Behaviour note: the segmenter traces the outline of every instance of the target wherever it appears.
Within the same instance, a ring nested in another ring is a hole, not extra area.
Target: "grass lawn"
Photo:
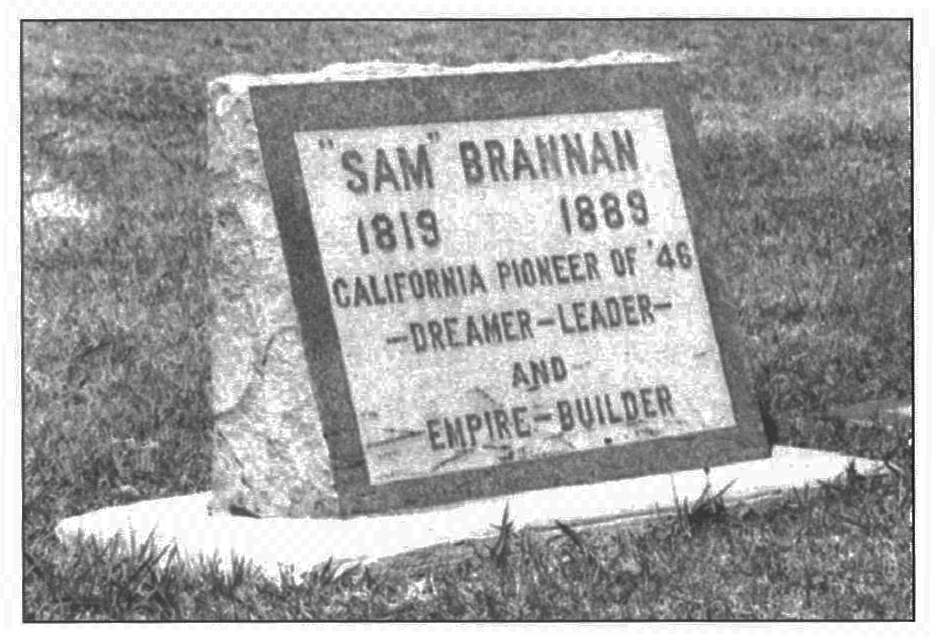
[[[910,50],[908,22],[534,21],[528,22],[215,22],[23,23],[23,197],[38,196],[51,184],[66,185],[81,204],[100,212],[84,224],[24,221],[23,258],[23,612],[26,620],[285,619],[913,619],[914,459],[909,426],[858,428],[823,416],[830,406],[913,394],[912,230],[909,114]],[[587,57],[615,49],[684,53],[688,80],[717,234],[705,237],[734,296],[753,369],[755,394],[779,444],[819,448],[887,460],[891,472],[875,479],[852,476],[760,509],[726,508],[718,498],[700,502],[639,532],[609,531],[535,536],[502,522],[500,541],[474,544],[457,560],[402,560],[365,569],[328,568],[271,582],[245,564],[226,575],[213,564],[153,569],[151,546],[127,556],[90,543],[66,551],[52,533],[57,520],[100,507],[209,489],[211,416],[206,396],[210,217],[202,199],[206,182],[206,82],[222,74],[312,71],[331,63],[377,59],[452,65]]]

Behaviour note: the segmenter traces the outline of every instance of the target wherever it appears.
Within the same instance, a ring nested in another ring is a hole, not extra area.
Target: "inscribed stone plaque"
[[[473,497],[719,464],[767,455],[761,424],[752,404],[729,313],[695,236],[705,228],[694,138],[674,63],[251,88],[251,97],[311,377],[343,513],[416,507]]]

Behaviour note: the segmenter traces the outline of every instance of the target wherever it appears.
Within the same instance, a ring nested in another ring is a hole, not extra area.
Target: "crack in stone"
[[[481,396],[492,404],[497,408],[503,409],[503,403],[497,400],[493,397],[483,388],[479,386],[476,386],[471,389],[471,391]]]
[[[450,463],[455,462],[473,453],[475,449],[467,449],[456,452],[456,454],[445,459],[441,461],[432,467],[431,471],[435,472],[439,470]]]
[[[260,366],[264,368],[268,362],[270,352],[276,339],[288,332],[294,332],[297,336],[300,335],[298,326],[292,325],[280,327],[269,336],[265,345],[264,346],[262,355],[260,359]],[[263,378],[265,370],[257,369],[258,374]]]

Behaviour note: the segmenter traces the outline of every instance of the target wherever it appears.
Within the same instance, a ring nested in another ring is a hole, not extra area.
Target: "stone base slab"
[[[723,498],[730,504],[781,496],[791,489],[813,486],[840,476],[853,461],[858,474],[869,475],[885,470],[881,462],[816,450],[774,446],[772,457],[713,468],[707,474],[702,469],[594,484],[535,491],[403,514],[338,519],[254,518],[209,512],[210,492],[148,501],[105,509],[62,520],[56,529],[59,540],[70,545],[81,535],[106,542],[116,537],[141,543],[152,534],[158,548],[175,543],[181,558],[188,562],[219,557],[223,569],[229,568],[232,555],[249,559],[276,582],[281,568],[293,567],[296,576],[333,559],[333,565],[345,562],[371,562],[432,546],[493,536],[507,505],[515,529],[555,530],[556,519],[578,528],[602,525],[634,525],[674,511],[674,502],[695,501],[708,486],[712,494],[731,484]]]

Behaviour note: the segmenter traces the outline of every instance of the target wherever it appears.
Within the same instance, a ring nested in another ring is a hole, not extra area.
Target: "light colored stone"
[[[529,61],[514,63],[489,63],[458,67],[448,67],[437,64],[418,64],[377,61],[361,63],[335,63],[313,73],[277,74],[268,75],[240,74],[222,77],[212,82],[210,86],[225,84],[234,95],[246,94],[250,86],[292,84],[318,82],[335,82],[408,77],[515,72],[520,72],[547,69],[609,65],[666,63],[677,61],[682,58],[651,52],[619,50],[581,60],[571,59],[558,62]]]
[[[570,60],[558,63],[487,64],[456,68],[380,62],[332,65],[315,73],[264,76],[235,75],[218,78],[209,84],[208,134],[211,189],[209,200],[213,216],[212,241],[212,285],[215,313],[211,339],[212,363],[211,399],[217,440],[213,473],[216,509],[225,510],[234,505],[259,516],[322,517],[338,515],[338,505],[329,458],[307,368],[267,181],[265,177],[248,91],[251,86],[300,83],[357,81],[382,78],[506,72],[617,64],[670,62],[674,59],[651,53],[616,52],[583,60]]]
[[[141,544],[151,533],[158,548],[175,545],[183,562],[194,563],[217,556],[223,569],[230,569],[232,555],[249,559],[276,583],[281,568],[293,568],[297,576],[332,559],[334,564],[381,560],[420,549],[492,536],[492,526],[500,523],[506,505],[515,528],[554,532],[556,519],[575,527],[619,525],[640,525],[674,511],[674,502],[693,502],[706,492],[713,494],[726,487],[725,504],[747,503],[781,496],[793,489],[816,485],[840,476],[853,461],[857,473],[867,475],[886,471],[880,462],[809,449],[775,447],[770,458],[711,468],[707,473],[702,469],[587,485],[571,486],[474,501],[401,515],[364,516],[350,519],[254,519],[219,513],[209,515],[210,492],[106,509],[61,521],[55,530],[60,541],[73,544],[80,535],[106,542],[116,537]]]
[[[212,184],[210,203],[213,214],[211,283],[215,310],[211,338],[212,364],[211,398],[216,439],[213,475],[215,497],[212,505],[223,510],[235,505],[261,516],[337,515],[337,497],[333,488],[328,456],[312,391],[273,210],[245,85],[218,80],[209,86],[210,104],[208,130]]]

